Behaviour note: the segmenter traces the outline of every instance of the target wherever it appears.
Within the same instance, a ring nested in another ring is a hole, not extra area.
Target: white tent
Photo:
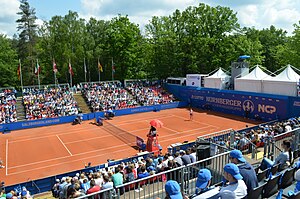
[[[268,78],[272,76],[270,76],[261,70],[259,66],[256,66],[250,73],[242,77],[234,79],[234,90],[245,91],[252,92],[256,92],[261,93],[262,91],[262,79]]]
[[[291,96],[297,96],[298,94],[297,87],[299,82],[300,76],[294,71],[290,65],[288,65],[281,73],[276,76],[272,78],[267,78],[263,80],[262,84],[263,89],[263,93],[275,94]]]
[[[211,88],[224,89],[227,82],[228,83],[230,80],[230,76],[228,76],[220,67],[217,71],[212,75],[204,78],[204,87],[209,88]]]

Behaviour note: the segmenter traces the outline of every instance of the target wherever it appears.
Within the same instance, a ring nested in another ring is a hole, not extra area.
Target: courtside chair
[[[258,183],[259,182],[260,182],[266,179],[267,175],[267,173],[269,169],[266,169],[262,171],[257,174]]]
[[[283,171],[285,172],[282,175],[282,177],[280,181],[278,189],[284,189],[291,185],[292,185],[294,178],[294,172],[295,168],[289,168]]]
[[[266,182],[262,184],[252,190],[249,191],[248,196],[247,198],[250,199],[261,199],[262,195],[262,192],[264,187],[267,183]]]
[[[275,175],[278,171],[279,165],[281,164],[275,164],[277,165],[273,165],[270,170],[270,172],[273,174],[271,175]]]
[[[263,198],[269,198],[278,192],[278,182],[281,176],[281,174],[278,174],[280,175],[275,176],[272,178],[268,180],[263,189],[263,195],[262,193]]]

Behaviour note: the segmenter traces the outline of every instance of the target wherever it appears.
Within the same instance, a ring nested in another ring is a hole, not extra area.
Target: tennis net
[[[106,120],[103,120],[103,128],[108,132],[122,141],[132,147],[135,148],[137,147],[137,141],[139,137],[128,132],[112,124]]]

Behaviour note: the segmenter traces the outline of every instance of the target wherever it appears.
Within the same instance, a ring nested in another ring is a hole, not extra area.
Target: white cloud
[[[16,31],[16,22],[15,22],[18,17],[16,13],[19,11],[19,1],[17,0],[8,0],[10,1],[4,0],[0,0],[1,9],[0,16],[0,34],[5,34],[11,37]]]

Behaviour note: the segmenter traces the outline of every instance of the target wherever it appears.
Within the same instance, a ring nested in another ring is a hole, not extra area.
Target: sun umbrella
[[[150,125],[156,127],[162,127],[163,125],[163,124],[160,120],[156,119],[150,121]]]

